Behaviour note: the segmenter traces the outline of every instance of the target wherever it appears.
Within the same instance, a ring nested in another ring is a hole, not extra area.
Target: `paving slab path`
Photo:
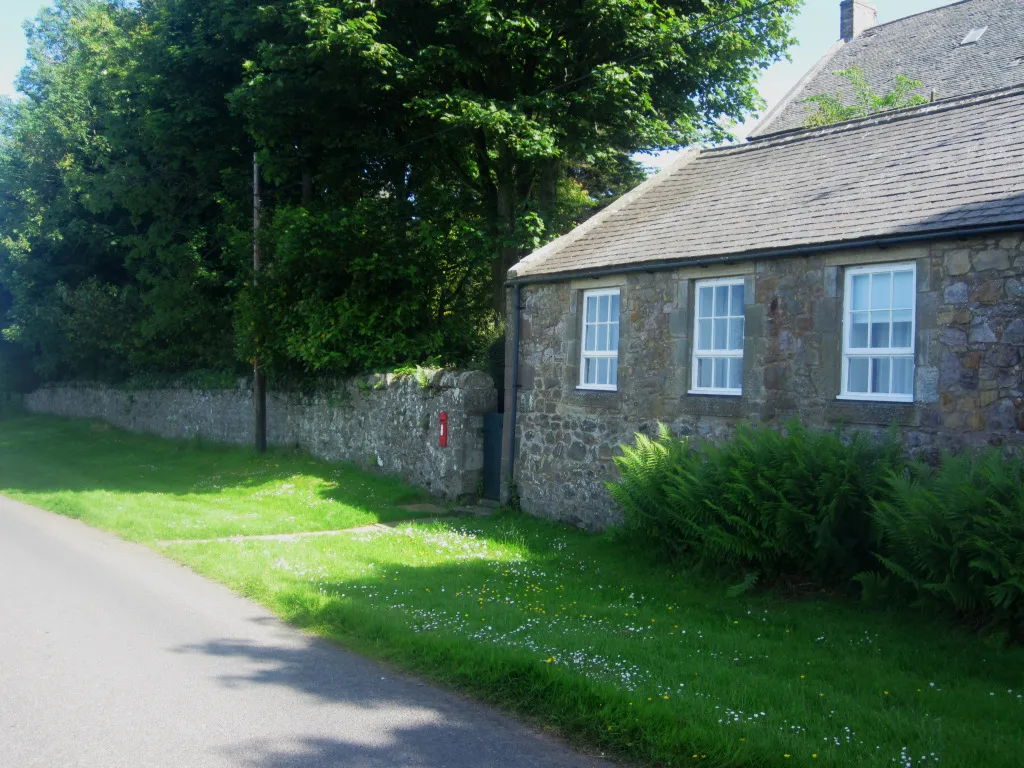
[[[610,765],[599,758],[576,754],[565,745],[487,707],[400,674],[284,625],[267,611],[151,551],[71,520],[0,497],[0,766],[14,768],[239,768],[308,768],[334,766],[349,768],[596,768]]]
[[[158,547],[167,547],[184,544],[237,543],[242,543],[248,541],[275,541],[286,542],[312,538],[331,537],[354,534],[393,532],[394,528],[405,522],[430,522],[430,520],[420,520],[416,521],[404,521],[389,523],[378,523],[357,527],[335,530],[254,535],[238,535],[208,539],[183,539],[159,540],[155,542]]]
[[[490,508],[464,508],[452,510],[453,514],[448,514],[449,510],[430,504],[419,504],[402,507],[406,511],[419,514],[430,513],[430,517],[418,517],[384,523],[377,523],[345,529],[275,534],[249,535],[236,535],[211,539],[183,539],[159,540],[155,542],[157,546],[166,547],[182,544],[237,543],[248,541],[297,541],[308,538],[333,537],[338,535],[391,532],[400,525],[412,523],[457,522],[470,518],[481,518],[490,516],[494,510]]]

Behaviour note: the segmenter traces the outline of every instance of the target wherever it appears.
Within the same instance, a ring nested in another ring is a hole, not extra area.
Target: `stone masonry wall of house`
[[[619,519],[604,482],[617,477],[613,457],[639,432],[654,434],[660,421],[678,436],[725,438],[739,421],[781,425],[795,417],[814,429],[839,425],[879,432],[896,423],[908,448],[918,453],[987,445],[1024,447],[1024,236],[1015,234],[900,248],[839,251],[826,255],[632,274],[620,277],[522,286],[520,382],[515,479],[521,505],[526,512],[597,529]],[[844,270],[851,266],[908,262],[917,264],[915,403],[838,401],[841,380]],[[690,395],[694,282],[702,278],[744,276],[746,302],[743,395],[735,396]],[[615,392],[578,391],[582,292],[587,288],[621,287],[619,389]],[[511,365],[506,373],[506,392],[511,393]]]
[[[379,375],[346,381],[329,391],[316,394],[272,393],[268,396],[268,443],[279,446],[297,446],[326,461],[346,461],[391,474],[446,500],[477,494],[483,470],[483,414],[497,410],[497,395],[490,375],[478,372],[438,372],[425,389],[410,377]],[[242,381],[235,390],[198,391],[189,389],[123,390],[98,386],[51,386],[25,396],[24,406],[34,412],[103,420],[121,428],[171,438],[199,438],[222,443],[251,444],[253,413],[250,385]],[[439,413],[449,414],[448,447],[439,447]]]

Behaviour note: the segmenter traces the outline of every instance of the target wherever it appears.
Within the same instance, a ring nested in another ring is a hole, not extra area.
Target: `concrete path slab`
[[[419,515],[443,515],[447,512],[445,508],[435,504],[427,503],[420,503],[400,506],[400,508],[408,512]]]
[[[262,608],[148,550],[80,524],[0,497],[0,766],[14,768],[306,768],[334,766],[349,768],[595,768],[609,764],[571,751],[566,746],[484,706],[390,670],[288,627]]]
[[[298,541],[306,538],[327,537],[349,534],[361,534],[371,532],[389,532],[398,526],[411,523],[440,522],[456,522],[471,517],[478,518],[487,517],[494,513],[494,509],[482,507],[467,507],[448,510],[428,504],[412,505],[401,508],[412,513],[431,512],[436,509],[441,516],[412,518],[407,520],[378,523],[346,529],[321,531],[258,535],[240,535],[210,539],[184,539],[162,540],[156,542],[157,546],[165,547],[182,544],[227,543],[250,541]]]

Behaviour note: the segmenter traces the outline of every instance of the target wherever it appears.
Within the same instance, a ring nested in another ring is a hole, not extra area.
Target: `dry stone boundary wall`
[[[296,446],[325,461],[349,461],[396,476],[445,500],[476,494],[483,477],[483,415],[497,410],[497,394],[491,378],[487,373],[442,371],[435,373],[425,388],[411,377],[379,375],[345,381],[330,390],[314,394],[276,393],[268,394],[268,443],[277,446]],[[169,438],[198,438],[221,443],[250,445],[254,426],[250,383],[241,381],[236,389],[203,391],[180,388],[141,390],[125,390],[103,386],[47,386],[26,396],[23,404],[31,412],[101,420],[124,429]],[[439,418],[442,411],[448,414],[449,435],[447,447],[439,446]]]

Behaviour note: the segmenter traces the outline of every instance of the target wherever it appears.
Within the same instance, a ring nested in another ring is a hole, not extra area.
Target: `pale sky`
[[[26,42],[21,25],[27,18],[34,17],[40,9],[50,4],[45,0],[0,0],[0,95],[15,96],[14,81],[25,60]]]
[[[794,33],[799,42],[789,51],[793,62],[782,61],[774,65],[763,74],[759,86],[762,97],[767,101],[769,108],[779,101],[807,70],[822,57],[839,36],[839,0],[805,0],[804,6],[796,21]],[[0,0],[0,94],[15,95],[14,81],[24,62],[26,45],[21,23],[47,4],[44,0]],[[949,0],[876,0],[880,22],[884,23],[898,18],[949,4]],[[744,137],[757,121],[753,118],[737,131]]]

